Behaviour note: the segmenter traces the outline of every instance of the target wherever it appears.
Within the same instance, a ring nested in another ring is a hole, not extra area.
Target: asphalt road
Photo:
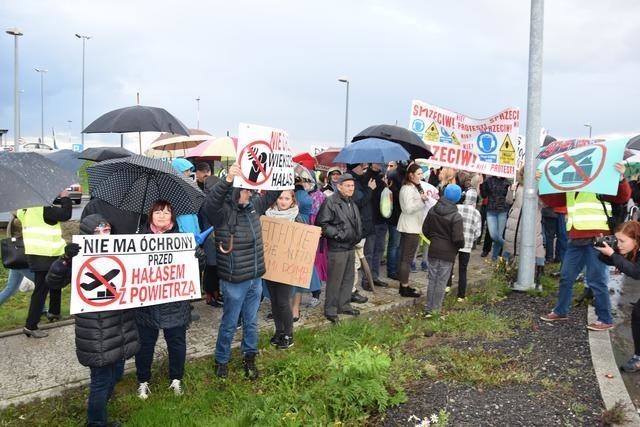
[[[72,204],[73,207],[72,220],[79,220],[81,215],[82,211],[89,200],[88,196],[83,196],[82,201],[79,205]],[[8,221],[10,216],[9,212],[0,213],[0,227],[5,227]]]

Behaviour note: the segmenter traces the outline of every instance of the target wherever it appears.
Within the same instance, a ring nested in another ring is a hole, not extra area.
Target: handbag
[[[3,240],[0,243],[0,253],[4,267],[10,269],[25,269],[29,267],[22,238],[11,237]]]

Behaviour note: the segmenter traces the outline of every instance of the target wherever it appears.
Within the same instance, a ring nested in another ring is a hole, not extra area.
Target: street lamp
[[[14,36],[14,133],[14,151],[18,153],[20,136],[19,123],[19,112],[20,108],[19,91],[18,68],[19,68],[18,59],[18,37],[24,35],[18,28],[12,28],[5,31],[6,33]]]
[[[40,143],[44,143],[44,106],[43,85],[43,80],[44,74],[48,72],[48,70],[40,68],[35,68],[35,71],[39,73],[40,74],[41,84],[41,139]]]
[[[199,97],[195,99],[197,103],[197,124],[196,129],[200,129],[200,123],[199,125],[200,119],[200,97]]]
[[[67,120],[68,136],[68,140],[70,148],[71,146],[71,126],[72,120]]]
[[[349,85],[350,83],[347,77],[342,77],[338,79],[339,82],[346,83],[346,97],[345,118],[345,122],[344,143],[345,148],[347,144],[348,132],[348,123],[349,101]]]
[[[589,139],[591,139],[592,133],[592,126],[589,124],[584,124],[584,126],[589,128]]]
[[[84,86],[85,88],[85,47],[86,41],[92,37],[90,36],[77,33],[74,35],[78,38],[82,39],[82,47],[83,45],[82,54],[82,91],[81,124],[81,144],[82,148],[84,148],[84,133],[82,133],[84,129],[84,121],[85,91]]]

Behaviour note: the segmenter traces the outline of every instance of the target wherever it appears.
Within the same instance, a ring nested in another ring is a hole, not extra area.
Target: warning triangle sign
[[[452,142],[454,145],[460,145],[460,143],[456,135],[455,136],[455,132],[451,132],[451,136]]]
[[[435,142],[439,142],[440,134],[436,123],[435,121],[431,123],[431,124],[427,129],[424,134],[424,140],[427,141]]]
[[[499,163],[504,164],[515,165],[515,148],[513,145],[509,135],[507,134],[501,145],[499,149]]]

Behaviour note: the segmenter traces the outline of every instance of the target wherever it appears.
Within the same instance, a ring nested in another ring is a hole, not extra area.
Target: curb
[[[593,367],[598,381],[601,396],[607,410],[611,410],[617,403],[621,403],[624,407],[628,422],[624,424],[618,424],[625,426],[640,426],[640,415],[638,414],[621,376],[619,368],[615,360],[609,331],[604,332],[590,331],[588,335]],[[588,324],[597,321],[594,308],[590,305],[588,309]]]

